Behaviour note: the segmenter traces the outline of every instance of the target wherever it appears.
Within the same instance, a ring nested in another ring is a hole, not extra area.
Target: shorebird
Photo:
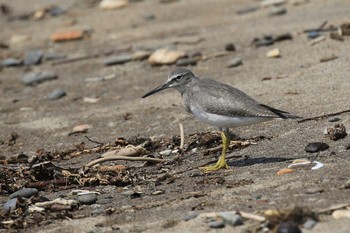
[[[294,119],[299,117],[286,112],[260,103],[241,91],[229,85],[210,79],[201,79],[194,74],[187,68],[177,68],[169,74],[167,81],[163,84],[146,93],[142,98],[144,98],[166,89],[170,88],[174,88],[181,93],[183,105],[187,112],[192,114],[203,122],[216,127],[220,129],[222,138],[223,147],[221,155],[216,164],[209,166],[199,168],[205,172],[215,171],[224,168],[229,169],[225,158],[227,149],[230,143],[230,137],[229,128],[233,128],[255,124],[277,119]]]

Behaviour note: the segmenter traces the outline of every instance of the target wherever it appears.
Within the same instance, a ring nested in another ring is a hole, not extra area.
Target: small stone
[[[169,156],[172,152],[172,150],[168,149],[170,150],[165,150],[158,153],[162,156]]]
[[[1,65],[7,67],[20,66],[22,65],[22,61],[14,58],[9,58],[2,60]]]
[[[302,233],[302,232],[297,224],[293,222],[282,222],[279,226],[276,231],[276,233]]]
[[[346,180],[348,181],[344,183],[340,188],[343,189],[350,189],[350,179],[348,180]]]
[[[330,34],[330,38],[334,40],[343,41],[344,41],[344,37],[343,36],[338,33],[340,32],[331,32]]]
[[[36,65],[41,63],[41,60],[43,56],[43,51],[41,50],[32,50],[34,51],[29,51],[25,53],[24,64],[25,65]]]
[[[329,118],[328,122],[337,122],[341,120],[341,119],[337,117],[334,117],[330,119]]]
[[[97,195],[93,193],[89,193],[85,194],[79,195],[77,196],[77,200],[78,200],[80,204],[87,205],[91,205],[96,203],[97,199]]]
[[[82,124],[84,125],[79,125],[74,127],[72,130],[73,133],[84,133],[88,131],[88,130],[92,128],[92,126],[88,124]]]
[[[153,52],[147,51],[137,51],[132,54],[132,59],[135,60],[143,60],[148,58],[152,53]]]
[[[348,218],[350,218],[350,210],[336,210],[332,213],[332,217],[335,219]]]
[[[81,30],[70,30],[66,31],[54,33],[51,36],[51,40],[54,42],[62,42],[75,40],[79,40],[83,38],[85,33]]]
[[[308,219],[303,225],[303,228],[307,229],[311,229],[318,223],[316,221],[312,219]]]
[[[99,6],[101,9],[110,10],[122,8],[127,6],[128,5],[128,1],[126,0],[102,0],[99,5]]]
[[[340,27],[341,35],[346,36],[350,36],[350,23],[343,23]]]
[[[186,53],[182,51],[173,50],[168,48],[161,48],[152,53],[148,60],[148,61],[151,65],[155,65],[172,64],[174,63],[181,58],[186,56]]]
[[[3,209],[5,212],[14,211],[16,209],[17,203],[17,198],[11,198],[13,199],[9,199],[5,204],[4,202]]]
[[[11,194],[9,198],[11,199],[14,198],[19,197],[23,197],[28,198],[39,193],[38,189],[34,188],[23,188]]]
[[[275,5],[275,6],[284,4],[288,1],[286,0],[263,0],[260,2],[261,6],[266,7],[273,5]]]
[[[255,38],[252,43],[252,45],[257,46],[255,47],[268,46],[273,45],[275,41],[271,36],[268,36],[261,39],[262,38]]]
[[[315,153],[326,150],[329,148],[329,145],[325,143],[321,142],[312,142],[310,143],[306,146],[305,151],[309,153]]]
[[[251,13],[256,11],[261,8],[258,7],[260,6],[250,6],[252,7],[248,7],[242,8],[236,11],[236,15],[237,13],[238,15]]]
[[[50,93],[48,94],[47,98],[50,100],[56,100],[65,96],[66,95],[66,91],[62,88],[58,88],[56,89]]]
[[[107,66],[114,65],[123,64],[132,60],[132,55],[128,54],[123,54],[125,55],[121,55],[115,56],[110,58],[105,61],[104,60],[104,65]]]
[[[184,221],[188,221],[193,219],[197,217],[198,215],[198,213],[196,212],[191,212],[183,218]]]
[[[159,195],[164,193],[164,191],[162,190],[158,190],[154,192],[153,191],[152,195]]]
[[[280,170],[277,172],[277,175],[281,175],[294,172],[294,170],[289,168],[284,168]]]
[[[225,223],[223,219],[219,218],[221,219],[213,219],[208,222],[208,226],[211,228],[223,228],[225,227]]]
[[[24,83],[26,85],[35,85],[43,82],[46,81],[57,79],[57,75],[54,73],[50,71],[43,71],[39,72],[32,72],[25,74],[22,78],[22,83]]]
[[[224,220],[224,222],[232,226],[235,226],[242,225],[243,221],[242,222],[242,217],[240,215],[234,214],[230,212],[221,212],[220,215]]]
[[[84,97],[83,100],[85,103],[96,103],[100,100],[98,98],[90,97]]]
[[[330,139],[334,141],[336,141],[343,138],[347,136],[346,129],[344,125],[342,124],[337,124],[333,127],[330,127],[326,129],[326,132]]]
[[[287,13],[287,9],[284,7],[275,7],[271,9],[269,13],[269,16],[275,16],[282,15]]]
[[[176,63],[177,66],[181,66],[196,65],[197,63],[197,59],[189,58],[183,58],[176,61]]]
[[[307,188],[304,193],[307,194],[311,194],[322,193],[324,190],[322,188],[318,187],[310,187],[312,188]]]
[[[237,57],[236,57],[232,59],[227,63],[226,67],[229,68],[231,68],[239,66],[243,64],[243,62],[241,58]]]
[[[326,62],[334,60],[338,58],[338,56],[334,55],[329,55],[331,56],[327,56],[320,58],[320,62]]]
[[[10,39],[10,43],[13,44],[17,44],[25,42],[31,40],[31,37],[28,35],[13,35]]]
[[[52,17],[53,15],[54,17],[57,16],[64,14],[67,11],[59,6],[53,5],[53,6],[48,9],[50,10],[48,10]]]
[[[232,43],[227,43],[225,46],[225,50],[228,51],[236,51],[236,48],[234,44]]]
[[[281,56],[280,51],[278,48],[274,48],[276,49],[273,49],[267,52],[266,56],[269,58],[277,58]]]
[[[312,39],[316,38],[320,36],[320,33],[317,31],[310,31],[310,33],[309,31],[307,35],[308,37],[308,38]]]
[[[283,33],[285,34],[280,34],[273,37],[274,42],[278,42],[286,40],[292,40],[293,38],[292,34],[290,33]]]

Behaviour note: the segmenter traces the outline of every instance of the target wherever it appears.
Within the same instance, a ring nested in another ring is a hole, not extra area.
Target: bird
[[[163,84],[151,90],[142,96],[142,99],[169,88],[173,88],[180,92],[182,99],[182,103],[186,111],[192,114],[201,121],[212,126],[219,128],[221,134],[223,147],[222,152],[216,164],[199,168],[204,172],[209,172],[216,171],[220,169],[229,169],[225,156],[230,143],[230,133],[229,129],[243,126],[247,126],[276,119],[296,119],[300,117],[258,102],[243,92],[227,84],[211,79],[202,79],[198,77],[190,70],[186,68],[180,67],[169,73],[167,81]]]

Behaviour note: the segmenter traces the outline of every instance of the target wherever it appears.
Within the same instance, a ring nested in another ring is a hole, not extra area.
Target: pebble
[[[13,35],[10,39],[10,43],[13,44],[17,44],[25,42],[31,40],[31,37],[28,35]]]
[[[158,190],[154,192],[153,191],[152,195],[159,195],[164,193],[164,191],[162,190]]]
[[[281,5],[286,3],[288,1],[286,0],[264,0],[260,2],[261,6],[265,7],[273,5]]]
[[[9,198],[11,199],[14,198],[19,197],[23,197],[28,198],[39,193],[38,189],[34,188],[23,188],[11,194]]]
[[[337,117],[334,117],[330,119],[329,118],[328,122],[337,122],[341,120],[341,119]]]
[[[51,71],[42,71],[40,72],[32,72],[25,74],[22,78],[22,83],[24,83],[26,85],[35,85],[43,82],[46,81],[57,79],[57,75]]]
[[[318,223],[316,221],[312,219],[308,219],[303,225],[303,228],[307,229],[311,229]]]
[[[322,188],[318,187],[309,187],[311,188],[307,188],[304,193],[307,194],[311,194],[322,193],[324,190]]]
[[[194,219],[198,216],[198,213],[196,212],[191,212],[183,218],[184,221],[188,221]]]
[[[310,31],[310,33],[309,31],[307,35],[308,37],[308,38],[312,39],[316,38],[320,36],[320,33],[317,31]]]
[[[252,7],[248,7],[240,9],[236,11],[236,14],[240,15],[243,14],[251,13],[256,11],[261,8],[258,6],[250,6]]]
[[[78,195],[77,198],[77,202],[78,200],[80,204],[87,205],[95,204],[97,200],[97,195],[93,193],[88,193],[86,194]]]
[[[265,38],[260,39],[262,38],[255,38],[252,43],[254,45],[257,47],[265,46],[269,46],[274,44],[275,40],[271,37],[263,37]]]
[[[66,91],[62,88],[58,88],[56,89],[50,93],[48,94],[47,98],[50,100],[56,100],[65,96],[66,96]]]
[[[88,131],[88,130],[92,128],[92,126],[88,124],[84,124],[76,126],[72,129],[73,134],[74,133],[84,133]]]
[[[220,215],[224,220],[224,222],[232,226],[237,226],[242,224],[243,223],[242,218],[240,215],[234,214],[230,212],[221,212]]]
[[[321,142],[312,142],[310,143],[306,146],[305,151],[309,153],[315,153],[326,150],[329,148],[329,145],[325,143]]]
[[[332,217],[335,219],[348,218],[350,219],[350,210],[336,210],[332,213]]]
[[[350,179],[346,181],[340,188],[343,189],[350,189]]]
[[[84,34],[85,34],[83,30],[68,30],[66,31],[54,33],[51,36],[51,40],[54,42],[62,42],[74,40],[78,40],[83,38]]]
[[[289,168],[284,168],[280,170],[277,172],[277,175],[281,175],[294,172],[294,170]]]
[[[159,152],[159,155],[165,156],[169,156],[172,152],[173,151],[169,149],[167,150],[166,150]]]
[[[24,64],[25,65],[35,65],[40,64],[43,56],[43,51],[41,50],[33,50],[25,53]]]
[[[9,199],[5,204],[4,202],[3,209],[6,212],[10,211],[14,211],[16,208],[17,202],[17,198],[11,198],[13,199]]]
[[[126,0],[102,0],[99,5],[99,6],[101,9],[110,10],[122,8],[127,6],[128,5],[128,1]]]
[[[150,57],[148,58],[148,62],[152,65],[175,64],[174,63],[181,58],[186,56],[186,53],[182,51],[175,50],[167,48],[161,48],[152,53]]]
[[[132,55],[128,54],[126,54],[122,55],[114,56],[110,58],[105,61],[104,60],[104,65],[107,66],[114,65],[123,64],[132,60]]]
[[[280,34],[273,37],[274,42],[278,42],[286,40],[292,40],[293,38],[292,34],[290,33],[283,33],[285,34]]]
[[[2,59],[1,65],[7,67],[15,66],[19,66],[22,65],[22,61],[14,58],[8,58],[3,60]]]
[[[276,233],[302,233],[302,232],[297,224],[292,222],[282,222],[279,226],[276,231]]]
[[[90,97],[84,97],[83,100],[85,103],[96,103],[100,100],[98,98]]]
[[[343,36],[338,33],[340,32],[331,32],[330,34],[330,38],[334,40],[340,41],[344,41],[344,37]]]
[[[350,23],[346,22],[348,23],[344,23],[340,26],[341,32],[341,34],[344,36],[349,36],[350,34]]]
[[[196,65],[197,63],[197,59],[189,58],[183,58],[176,61],[176,63],[177,66],[183,66],[192,65]]]
[[[241,58],[237,57],[236,57],[232,59],[227,63],[226,67],[229,68],[231,68],[239,66],[243,64],[243,62]]]
[[[228,51],[236,51],[236,48],[234,44],[232,43],[227,43],[225,46],[225,50]]]
[[[334,55],[329,55],[331,56],[327,56],[320,58],[320,62],[326,62],[334,60],[338,58],[338,56]]]
[[[152,52],[148,51],[135,51],[132,55],[132,59],[135,60],[142,60],[146,59],[150,56]]]
[[[219,218],[221,219],[212,219],[208,222],[208,226],[211,228],[223,228],[225,227],[225,223],[223,219]]]
[[[267,52],[266,56],[269,58],[277,58],[281,56],[280,51],[278,48],[274,48],[276,49],[273,49]]]
[[[284,7],[275,7],[271,9],[269,13],[269,16],[275,16],[282,15],[287,13],[287,9]]]

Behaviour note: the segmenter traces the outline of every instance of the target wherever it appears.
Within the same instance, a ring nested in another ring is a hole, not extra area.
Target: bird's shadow
[[[240,167],[249,166],[257,164],[265,164],[282,162],[295,160],[297,158],[292,158],[274,157],[260,157],[254,158],[247,156],[249,157],[247,157],[240,159],[228,161],[228,165],[231,166],[236,167]]]

